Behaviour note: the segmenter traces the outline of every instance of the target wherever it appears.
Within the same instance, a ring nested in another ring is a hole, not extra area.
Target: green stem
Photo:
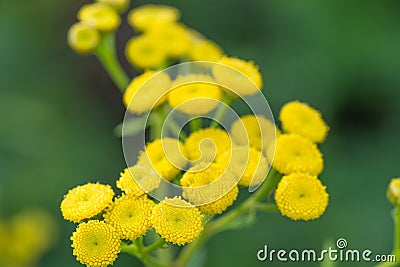
[[[187,137],[186,133],[182,130],[181,129],[175,120],[174,120],[171,115],[167,120],[163,120],[165,121],[165,125],[174,135],[174,137],[176,137],[180,139],[181,141],[185,141],[187,138]],[[161,110],[161,113],[162,111],[164,117],[166,118],[168,113],[168,106],[166,105],[164,105]]]
[[[235,99],[231,96],[226,94],[223,98],[222,100],[222,104],[221,102],[218,107],[215,115],[212,122],[211,121],[210,127],[216,128],[219,124],[222,119],[225,115],[227,111],[228,107],[234,100]]]
[[[151,141],[153,141],[157,139],[160,139],[162,135],[162,131],[163,119],[161,114],[157,111],[153,111],[149,116],[150,124],[151,126],[150,131]]]
[[[137,249],[136,245],[129,245],[123,242],[121,245],[121,251],[122,253],[126,253],[135,257],[142,261],[146,266],[151,267],[170,267],[170,265],[166,264],[159,263],[158,261],[146,253],[143,253]]]
[[[266,179],[259,189],[251,196],[240,205],[236,208],[215,220],[207,224],[200,237],[183,249],[179,255],[175,264],[176,267],[184,267],[188,262],[195,251],[202,245],[212,236],[217,233],[229,228],[230,223],[244,214],[249,212],[254,206],[257,202],[261,201],[271,193],[275,189],[281,178],[282,174],[273,169],[272,168],[268,174]]]
[[[124,92],[129,84],[130,79],[122,67],[119,62],[116,54],[115,41],[115,35],[114,31],[109,33],[105,33],[96,49],[95,54],[111,78],[117,86],[122,93]]]
[[[200,117],[196,118],[192,118],[190,122],[191,132],[194,132],[198,130],[202,127],[202,118]]]
[[[392,212],[392,215],[394,223],[394,230],[393,251],[392,249],[391,255],[395,255],[396,261],[394,262],[383,262],[376,265],[374,266],[377,267],[390,267],[399,266],[400,252],[400,207],[395,207]]]
[[[160,238],[155,241],[155,242],[148,246],[143,249],[143,253],[147,254],[161,247],[166,243],[164,239]]]

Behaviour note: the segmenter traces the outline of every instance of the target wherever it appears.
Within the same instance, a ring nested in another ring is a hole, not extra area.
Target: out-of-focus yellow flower
[[[172,83],[173,90],[170,91],[168,95],[168,102],[170,106],[177,109],[186,114],[193,115],[204,115],[211,111],[217,107],[222,96],[222,92],[219,86],[215,85],[211,77],[206,75],[196,74],[190,74],[192,75],[180,76]]]
[[[175,8],[170,6],[160,5],[153,5],[144,5],[136,8],[131,11],[128,16],[128,21],[131,26],[138,30],[143,31],[153,28],[163,26],[163,25],[175,22],[179,19],[180,15],[179,11]]]
[[[329,197],[325,187],[316,176],[300,173],[293,173],[283,177],[278,186],[275,195],[275,200],[280,211],[283,215],[295,220],[310,220],[319,218],[325,211],[327,207]]]
[[[20,212],[4,222],[0,220],[0,266],[34,266],[43,254],[53,245],[57,235],[56,225],[54,219],[46,212],[38,208],[30,208]]]
[[[152,36],[153,40],[163,47],[170,58],[178,58],[186,54],[190,46],[190,39],[188,30],[182,24],[172,23],[156,27],[151,28],[146,34]]]
[[[210,61],[214,62],[219,60],[223,55],[223,50],[216,44],[210,40],[203,38],[197,36],[197,33],[192,33],[192,43],[189,48],[187,57],[188,56],[189,60],[196,61]]]
[[[96,29],[90,26],[80,22],[78,22],[71,26],[68,32],[68,43],[71,48],[75,51],[82,54],[88,54],[94,51],[99,43],[100,39],[100,35]]]
[[[120,174],[120,178],[116,181],[116,186],[123,191],[126,195],[133,196],[140,196],[144,194],[152,191],[157,188],[160,184],[161,178],[155,170],[151,166],[145,165],[136,165],[131,167],[127,168],[122,172]]]
[[[185,146],[177,139],[171,138],[162,138],[147,144],[145,150],[140,153],[137,164],[145,166],[151,166],[159,175],[165,179],[170,180],[174,179],[179,172],[184,168],[187,163]]]
[[[273,159],[273,167],[281,173],[284,174],[289,174],[295,172],[308,173],[312,175],[317,175],[321,173],[323,169],[323,160],[322,155],[317,146],[308,139],[295,134],[281,134],[276,141],[276,148],[274,156],[272,156],[274,152],[272,146],[268,151],[268,157]]]
[[[123,96],[123,101],[125,105],[129,111],[135,114],[141,114],[150,110],[156,107],[165,102],[166,98],[165,94],[169,88],[171,81],[168,75],[163,72],[147,71],[142,74],[135,77],[129,85],[125,92]]]
[[[237,197],[238,193],[237,179],[234,174],[225,169],[222,165],[214,163],[207,165],[207,163],[201,163],[190,168],[182,177],[180,181],[182,186],[184,186],[183,192],[183,196],[189,200],[190,202],[199,207],[202,212],[209,214],[220,214],[233,204]]]
[[[227,57],[225,56],[218,61],[219,64],[214,65],[212,71],[214,77],[217,82],[233,92],[234,93],[240,96],[244,96],[256,94],[260,89],[261,91],[263,85],[262,78],[257,66],[251,61],[245,61],[241,59],[232,57]]]
[[[105,267],[114,263],[120,251],[120,241],[119,236],[113,227],[107,224],[104,221],[92,220],[85,223],[81,223],[71,237],[72,242],[73,254],[79,262],[88,266],[95,267]]]
[[[151,219],[153,226],[158,234],[168,242],[181,246],[194,241],[199,236],[203,229],[203,217],[198,208],[183,200],[179,197],[172,198],[166,198],[153,208],[152,217]]]
[[[119,12],[122,13],[125,11],[126,11],[130,4],[130,0],[97,0],[97,2],[98,2],[110,5],[112,7]]]
[[[234,142],[239,145],[248,145],[262,151],[266,151],[269,146],[274,144],[275,138],[280,134],[279,130],[273,122],[261,115],[245,115],[236,120],[232,125],[230,130],[230,134]]]
[[[246,186],[252,186],[257,185],[263,182],[268,172],[268,168],[269,166],[266,157],[259,151],[252,147],[244,146],[233,146],[231,150],[226,151],[217,157],[216,162],[232,171],[236,176],[241,177],[239,181],[239,185]]]
[[[123,196],[115,200],[111,208],[104,214],[105,222],[111,225],[115,228],[121,239],[133,240],[143,235],[152,227],[151,220],[151,216],[152,210],[155,204],[153,201],[148,199],[147,196],[136,197],[124,195]]]
[[[100,31],[106,31],[104,32],[113,31],[120,25],[120,18],[117,12],[110,6],[106,4],[100,3],[91,3],[93,4],[88,4],[81,7],[77,14],[77,18],[85,24],[91,26]]]
[[[297,134],[310,139],[312,141],[318,143],[322,143],[326,138],[327,134],[329,130],[329,127],[323,119],[321,113],[317,110],[309,106],[308,104],[297,101],[293,101],[288,103],[283,106],[280,112],[279,118],[282,124],[282,127],[285,132]]]
[[[395,205],[400,205],[400,178],[393,178],[390,182],[388,187],[387,190],[387,196],[390,202]]]
[[[215,160],[215,158],[225,151],[230,149],[231,145],[231,141],[229,135],[224,130],[217,128],[204,128],[190,134],[186,141],[185,145],[187,152],[188,158],[193,161],[193,164],[197,164],[201,162],[211,162]]]
[[[114,193],[111,186],[97,183],[89,183],[84,185],[78,186],[68,192],[64,197],[61,203],[61,211],[65,219],[74,222],[79,222],[85,219],[88,219],[98,214],[104,210],[111,205]]]
[[[153,37],[146,34],[144,34],[137,37],[135,37],[129,40],[126,47],[125,53],[129,62],[136,67],[142,69],[158,69],[162,67],[165,63],[167,59],[167,54],[165,48],[158,43]]]

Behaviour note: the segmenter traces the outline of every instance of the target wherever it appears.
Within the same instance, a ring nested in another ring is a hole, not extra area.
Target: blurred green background
[[[317,266],[310,263],[259,263],[255,253],[266,244],[274,249],[309,248],[320,249],[326,239],[346,238],[350,248],[369,249],[376,253],[389,253],[392,245],[392,223],[390,215],[391,206],[386,199],[385,192],[390,178],[400,176],[399,158],[400,138],[400,1],[287,1],[241,0],[219,1],[203,0],[199,1],[154,1],[150,3],[172,4],[181,10],[183,22],[216,42],[230,55],[253,60],[259,65],[265,81],[265,93],[276,116],[284,103],[294,99],[305,101],[321,110],[331,127],[330,137],[322,147],[327,166],[321,177],[330,194],[330,205],[323,218],[310,222],[293,222],[276,214],[259,214],[255,224],[244,230],[219,234],[207,244],[208,266]],[[0,218],[6,218],[30,206],[39,206],[50,212],[58,224],[57,242],[51,251],[46,254],[37,266],[82,266],[73,258],[69,238],[74,229],[73,225],[62,220],[59,205],[63,195],[72,187],[91,181],[114,184],[121,170],[125,167],[120,140],[114,137],[112,130],[122,119],[124,110],[119,92],[94,57],[79,57],[66,45],[66,32],[75,19],[75,14],[84,1],[19,0],[13,1],[0,0]],[[125,24],[117,35],[120,52],[133,32]],[[122,255],[114,266],[140,266],[139,262]],[[363,262],[359,263],[339,263],[340,266],[373,266]],[[134,1],[133,6],[150,2]]]

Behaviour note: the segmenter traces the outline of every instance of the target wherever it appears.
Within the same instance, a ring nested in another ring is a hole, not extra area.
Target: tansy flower
[[[268,151],[268,157],[273,159],[273,167],[281,173],[284,174],[288,174],[296,172],[308,173],[312,175],[317,175],[321,173],[323,169],[323,161],[322,154],[314,143],[307,139],[295,134],[281,134],[276,140],[276,147],[275,154],[272,146]]]
[[[328,204],[328,199],[329,197],[326,191],[326,187],[322,185],[320,181],[316,176],[300,173],[293,173],[283,177],[278,185],[275,195],[275,201],[282,215],[286,216],[294,220],[310,220],[319,218],[325,211]]]
[[[168,102],[171,107],[177,109],[186,114],[193,115],[203,115],[208,113],[217,107],[222,97],[222,92],[219,86],[217,86],[210,76],[199,74],[192,74],[184,76],[179,76],[172,84],[171,88],[175,88],[168,93]]]
[[[192,31],[191,34],[191,44],[188,51],[188,58],[193,61],[210,61],[214,62],[219,60],[223,55],[223,52],[221,48],[216,44],[210,40],[203,38],[199,33]]]
[[[61,203],[61,211],[65,219],[74,222],[79,222],[85,219],[88,219],[98,214],[107,208],[112,202],[114,195],[112,188],[108,185],[88,183],[84,185],[78,186],[68,192],[64,197]]]
[[[219,64],[214,65],[212,69],[213,76],[218,83],[230,90],[234,93],[240,96],[244,96],[256,94],[261,89],[263,84],[261,75],[259,71],[257,66],[251,61],[245,61],[241,59],[237,58],[229,57],[222,57],[218,62]]]
[[[148,4],[150,5],[144,5],[136,8],[131,11],[128,16],[128,21],[131,26],[137,29],[142,31],[150,29],[156,27],[163,26],[163,25],[175,22],[179,19],[180,15],[179,11],[175,8],[170,6],[160,5],[154,5]]]
[[[128,8],[130,4],[130,0],[97,0],[97,2],[98,2],[110,5],[112,7],[119,12],[122,13]]]
[[[117,233],[113,227],[102,221],[92,220],[86,223],[81,223],[71,237],[73,252],[79,262],[91,267],[105,267],[114,263],[120,251],[120,240]]]
[[[214,161],[215,157],[227,150],[231,148],[231,141],[229,135],[224,130],[217,128],[204,128],[190,134],[185,143],[187,154],[189,159],[193,161],[193,164],[197,164],[201,162],[210,162]]]
[[[125,51],[125,53],[129,62],[136,67],[142,69],[157,69],[163,66],[167,59],[167,54],[165,48],[159,44],[155,39],[146,34],[144,34],[137,37],[134,37],[128,41]]]
[[[116,29],[120,24],[120,18],[117,12],[110,6],[106,4],[100,3],[94,3],[85,5],[78,11],[77,16],[79,20],[88,25],[93,27],[98,30],[103,31],[112,31]]]
[[[202,224],[203,217],[198,208],[183,200],[179,197],[172,198],[166,198],[153,208],[151,220],[156,232],[166,241],[180,246],[193,241],[199,236],[203,229],[203,222]]]
[[[183,25],[175,23],[170,24],[162,25],[158,27],[154,27],[149,30],[146,34],[152,36],[153,40],[157,43],[164,48],[168,56],[172,58],[178,58],[186,54],[189,48],[190,44],[190,37],[188,30]]]
[[[150,110],[156,107],[165,102],[166,98],[164,95],[167,91],[171,82],[169,76],[163,72],[147,71],[142,74],[135,77],[129,85],[125,92],[123,96],[123,101],[125,105],[131,113],[137,114],[141,114]]]
[[[266,151],[269,146],[274,144],[275,139],[280,133],[279,129],[275,125],[273,122],[261,115],[244,115],[235,121],[232,125],[230,131],[230,135],[235,143],[239,145],[248,145],[257,149],[261,151]]]
[[[280,112],[279,118],[282,124],[282,127],[285,132],[297,134],[310,139],[312,141],[318,143],[322,143],[326,138],[329,128],[325,121],[323,119],[321,113],[317,110],[309,106],[308,104],[297,101],[293,101],[288,103],[283,106]]]
[[[80,22],[78,22],[71,26],[68,32],[68,43],[71,48],[75,51],[82,54],[88,54],[94,51],[98,44],[100,40],[100,35],[97,30],[90,26]]]
[[[152,142],[147,144],[145,150],[140,153],[137,164],[145,166],[150,166],[155,169],[158,174],[165,179],[172,180],[180,171],[187,164],[187,160],[185,156],[186,152],[184,145],[177,139],[171,138],[164,138],[162,139],[158,139]]]
[[[113,226],[119,235],[120,239],[133,240],[145,234],[152,226],[151,221],[151,216],[152,210],[155,204],[153,201],[148,199],[147,196],[135,197],[124,195],[123,196],[115,200],[111,208],[104,214],[105,222]]]
[[[140,196],[146,193],[150,192],[158,187],[160,183],[161,179],[160,175],[150,166],[148,164],[144,165],[138,165],[127,168],[122,172],[120,174],[120,178],[116,181],[116,186],[123,191],[126,195],[133,196]]]
[[[183,192],[183,196],[196,206],[198,206],[201,211],[208,214],[220,214],[233,204],[236,199],[238,194],[237,177],[223,166],[219,164],[213,163],[209,165],[206,163],[201,163],[190,168],[182,177],[180,181],[181,185],[184,186]]]
[[[257,185],[263,182],[268,172],[269,165],[265,156],[259,151],[252,147],[242,146],[233,146],[231,150],[226,151],[217,157],[216,162],[225,167],[230,169],[236,176],[240,177],[239,185],[246,186],[252,186]]]

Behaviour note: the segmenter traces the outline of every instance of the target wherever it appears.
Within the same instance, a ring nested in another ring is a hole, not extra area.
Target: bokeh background
[[[310,222],[294,222],[276,214],[259,214],[254,225],[243,230],[222,233],[216,236],[207,244],[208,266],[319,266],[311,263],[259,263],[255,253],[266,244],[274,249],[309,248],[321,249],[325,241],[346,238],[350,248],[369,249],[376,253],[390,253],[392,242],[391,206],[386,199],[386,187],[391,177],[400,176],[399,152],[400,144],[400,2],[395,0],[315,1],[289,1],[239,0],[221,1],[204,0],[200,1],[152,1],[176,6],[182,13],[182,21],[216,42],[230,55],[253,60],[259,65],[265,81],[265,94],[276,116],[284,102],[296,99],[308,102],[321,111],[331,127],[330,137],[322,147],[327,166],[321,177],[330,194],[330,205],[323,218]],[[48,212],[56,224],[52,249],[42,257],[37,266],[81,266],[72,255],[69,238],[75,226],[62,220],[59,205],[63,195],[72,187],[90,181],[114,184],[120,171],[125,167],[120,140],[113,135],[113,129],[122,119],[124,112],[120,94],[94,57],[79,57],[66,45],[66,32],[75,19],[75,13],[85,1],[72,0],[66,1],[39,0],[31,1],[0,1],[0,220],[5,221],[30,207],[40,207]],[[117,36],[120,52],[133,32],[128,26],[124,25]],[[140,266],[139,262],[122,255],[114,266]],[[339,263],[339,266],[373,266],[362,263]],[[150,2],[135,0],[132,6]],[[136,74],[134,70],[124,63],[131,75]]]

